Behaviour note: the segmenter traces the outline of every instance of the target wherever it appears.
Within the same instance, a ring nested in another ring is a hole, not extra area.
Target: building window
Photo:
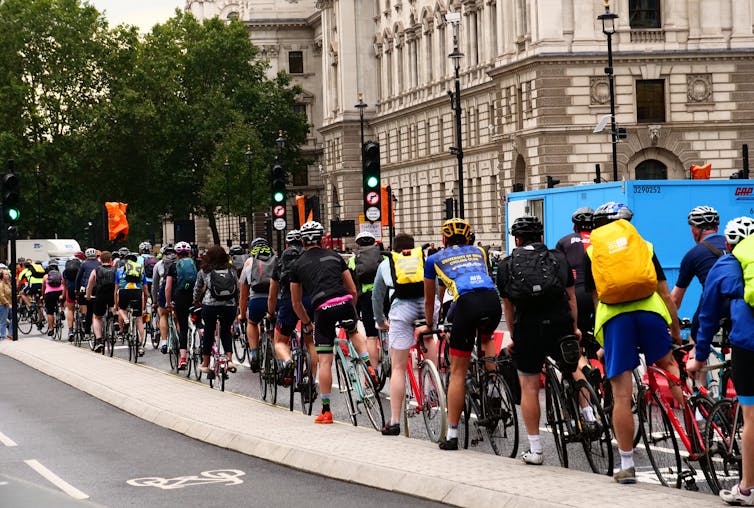
[[[234,12],[236,11],[232,12],[231,12],[228,14],[226,19],[230,21],[238,21],[240,17],[238,12]]]
[[[637,80],[636,85],[637,123],[661,123],[666,121],[665,108],[665,95],[664,80]]]
[[[308,178],[308,168],[301,168],[300,170],[293,173],[292,183],[294,187],[295,186],[305,187],[309,185]]]
[[[306,116],[308,122],[307,108],[306,104],[294,104],[293,106],[293,110],[296,114],[300,114]]]
[[[661,27],[660,4],[660,0],[629,0],[629,21],[631,29],[656,29]]]
[[[301,74],[304,72],[303,51],[288,51],[289,69],[289,74]]]
[[[637,180],[667,180],[667,166],[658,160],[649,159],[642,162],[637,166],[635,171]]]

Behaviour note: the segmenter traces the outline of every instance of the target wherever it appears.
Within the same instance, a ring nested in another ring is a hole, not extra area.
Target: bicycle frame
[[[351,382],[357,396],[357,401],[363,401],[365,397],[365,393],[360,380],[353,367],[351,360],[351,358],[360,358],[350,340],[337,338],[336,337],[334,345],[334,350],[341,361],[348,369],[347,375],[351,378]],[[343,352],[342,344],[347,344],[348,356]]]

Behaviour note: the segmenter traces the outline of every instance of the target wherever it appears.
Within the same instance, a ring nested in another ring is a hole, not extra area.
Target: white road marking
[[[14,447],[18,446],[16,442],[14,441],[9,437],[1,432],[0,433],[0,443],[7,447]]]
[[[47,468],[38,461],[33,459],[23,461],[43,477],[62,491],[74,499],[80,500],[89,499],[88,495],[77,489],[65,481]]]

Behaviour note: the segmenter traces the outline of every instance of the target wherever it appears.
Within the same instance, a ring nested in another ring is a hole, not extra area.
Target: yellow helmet
[[[467,242],[467,244],[471,237],[471,226],[465,219],[457,218],[451,218],[444,222],[441,229],[444,240],[448,239],[455,235],[461,235],[465,237]]]

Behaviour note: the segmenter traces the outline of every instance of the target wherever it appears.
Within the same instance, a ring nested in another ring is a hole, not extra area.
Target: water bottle
[[[708,383],[707,388],[709,395],[713,400],[718,398],[719,394],[719,384],[717,379],[715,378],[711,378]]]

